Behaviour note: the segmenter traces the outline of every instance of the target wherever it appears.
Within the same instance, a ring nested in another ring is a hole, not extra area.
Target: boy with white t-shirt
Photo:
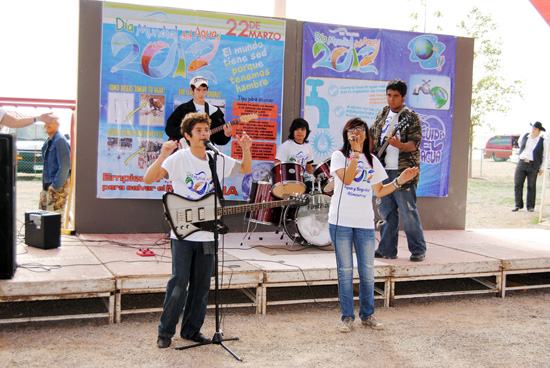
[[[290,127],[290,133],[287,141],[279,146],[275,159],[275,164],[282,162],[295,162],[303,166],[306,171],[311,174],[314,170],[312,165],[313,161],[313,155],[311,147],[307,140],[310,133],[309,126],[306,120],[297,117],[292,123]]]
[[[167,290],[159,325],[157,344],[160,349],[169,347],[182,311],[184,311],[180,336],[198,343],[210,343],[211,339],[203,335],[200,331],[205,318],[211,276],[214,267],[215,247],[213,232],[198,231],[189,235],[183,240],[179,240],[171,233],[172,265],[172,275],[167,284]],[[195,200],[215,191],[213,178],[209,163],[210,154],[206,152],[205,141],[210,138],[210,119],[206,113],[190,113],[183,119],[181,131],[189,147],[172,154],[178,147],[175,141],[164,142],[159,158],[149,168],[144,177],[145,183],[150,184],[164,178],[169,178],[172,182],[174,192],[186,198]],[[240,163],[227,155],[217,155],[216,170],[221,183],[225,176],[233,176],[239,173],[247,174],[251,171],[252,163],[250,150],[252,143],[250,137],[243,132],[242,138],[237,137],[243,153],[243,159]]]

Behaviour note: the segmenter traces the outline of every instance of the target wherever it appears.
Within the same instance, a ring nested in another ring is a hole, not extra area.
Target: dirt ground
[[[339,317],[339,308],[326,308],[316,305],[302,305],[271,307],[266,315],[256,315],[250,310],[231,310],[225,316],[222,329],[227,337],[239,337],[240,341],[229,341],[224,344],[244,361],[239,363],[220,345],[209,345],[181,351],[170,348],[161,350],[156,347],[157,314],[127,316],[118,327],[102,321],[84,321],[54,322],[26,325],[0,326],[0,367],[231,367],[500,367],[549,367],[550,294],[547,290],[510,293],[505,300],[490,296],[475,296],[399,301],[396,307],[388,308],[377,307],[376,317],[385,324],[386,330],[378,331],[364,328],[356,323],[351,333],[343,334],[336,331]],[[209,310],[203,332],[212,336],[215,329],[214,312]],[[175,337],[172,347],[188,345],[188,341]]]
[[[377,331],[366,329],[356,322],[352,332],[348,334],[337,333],[340,312],[335,302],[329,305],[309,304],[270,307],[267,315],[256,315],[252,309],[233,309],[225,312],[221,328],[227,337],[239,337],[240,341],[229,341],[224,344],[244,361],[239,363],[220,345],[207,345],[183,351],[172,349],[158,349],[155,343],[159,313],[126,316],[120,325],[110,325],[104,320],[80,320],[8,325],[0,325],[0,367],[274,367],[496,367],[509,366],[550,367],[548,348],[550,341],[550,290],[510,291],[504,299],[486,295],[406,300],[398,300],[395,307],[385,308],[377,301],[376,317],[385,324],[385,330]],[[33,194],[36,182],[19,182],[18,187],[18,219],[22,225],[22,214],[37,202],[37,195]],[[215,311],[209,310],[202,332],[211,337],[215,331]],[[492,211],[495,226],[510,216],[510,209],[503,205],[500,210]],[[175,336],[171,347],[189,345],[188,341]],[[467,216],[479,216],[483,209],[477,207]],[[522,221],[517,227],[533,227],[532,221]],[[526,217],[531,215],[525,212],[519,215]]]

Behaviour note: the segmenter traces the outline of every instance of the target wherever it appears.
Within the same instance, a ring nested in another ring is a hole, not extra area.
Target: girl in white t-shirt
[[[366,122],[359,118],[352,118],[346,124],[343,130],[343,148],[332,153],[330,172],[335,181],[335,186],[329,212],[329,229],[336,256],[337,264],[341,318],[340,332],[350,332],[355,318],[353,295],[353,248],[356,254],[360,282],[359,287],[360,306],[359,315],[363,325],[375,329],[383,329],[383,324],[374,319],[374,259],[375,241],[374,212],[372,206],[372,194],[382,197],[391,193],[418,174],[418,168],[408,168],[391,183],[383,185],[382,181],[387,178],[387,174],[378,159],[371,154],[369,131]]]

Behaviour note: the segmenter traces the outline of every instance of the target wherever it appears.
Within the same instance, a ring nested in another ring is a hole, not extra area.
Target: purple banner
[[[341,131],[346,121],[353,117],[361,117],[371,126],[380,110],[386,105],[385,89],[388,81],[398,77],[409,85],[405,104],[418,114],[422,122],[423,137],[421,147],[421,177],[416,195],[427,197],[447,197],[450,162],[454,100],[456,41],[453,36],[439,35],[312,23],[305,23],[303,31],[302,100],[303,117],[309,122],[312,132],[309,139],[313,147],[316,163],[328,159],[333,151],[341,148]]]

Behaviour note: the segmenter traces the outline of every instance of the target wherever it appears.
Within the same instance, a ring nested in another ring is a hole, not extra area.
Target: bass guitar
[[[215,218],[220,218],[224,215],[242,213],[250,211],[271,208],[286,206],[303,206],[309,204],[309,198],[305,196],[297,197],[289,197],[289,199],[269,202],[228,206],[222,207],[218,197],[211,193],[198,200],[191,200],[171,192],[166,192],[162,197],[164,212],[170,227],[178,238],[180,240],[195,232],[200,230],[213,232],[215,228],[216,224]],[[228,229],[219,219],[217,223],[219,233],[223,234],[227,233]],[[217,207],[217,216],[214,214],[215,200]]]

